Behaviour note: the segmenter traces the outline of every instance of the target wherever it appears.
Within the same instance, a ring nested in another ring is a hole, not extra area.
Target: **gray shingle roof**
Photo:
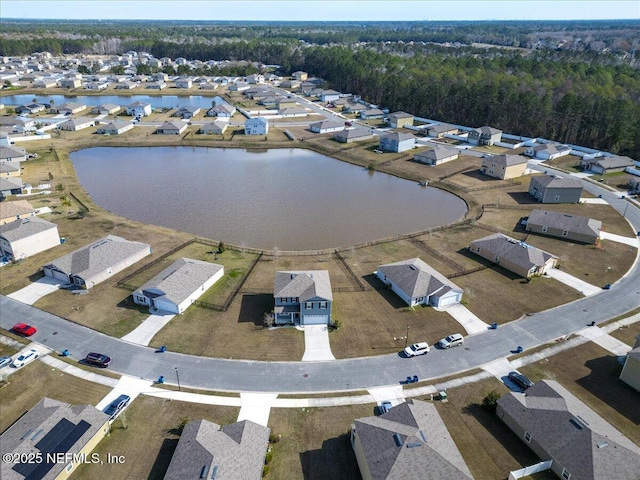
[[[17,189],[22,189],[22,181],[18,178],[0,178],[0,191],[7,191]]]
[[[308,126],[313,127],[320,129],[333,128],[344,127],[344,123],[339,121],[329,119],[318,122],[314,123],[313,123]]]
[[[133,294],[141,293],[149,297],[148,291],[153,290],[151,296],[156,298],[163,297],[177,305],[185,300],[219,271],[224,267],[221,265],[185,258],[181,258],[165,269],[143,285],[140,289],[136,290]]]
[[[92,276],[109,268],[144,250],[150,250],[150,246],[141,242],[129,241],[121,237],[110,235],[55,260],[44,267],[54,267],[68,275],[77,275],[83,278],[91,278]]]
[[[542,266],[551,258],[558,258],[551,254],[526,243],[517,240],[500,233],[496,233],[471,242],[471,247],[478,247],[502,259],[506,259],[510,262],[523,267],[530,269],[536,266]]]
[[[440,123],[429,127],[428,130],[434,132],[432,133],[438,134],[454,130],[458,130],[458,127],[456,127],[452,125],[444,123]]]
[[[486,160],[493,162],[499,165],[509,166],[523,164],[528,162],[527,158],[520,155],[496,155]]]
[[[576,216],[560,212],[540,210],[536,209],[531,212],[528,219],[529,224],[565,230],[576,233],[591,235],[598,235],[602,226],[602,222],[597,220],[582,216]]]
[[[28,214],[35,211],[35,207],[25,200],[16,200],[18,201],[4,202],[0,202],[0,218],[5,218],[13,216]]]
[[[368,128],[362,127],[357,127],[353,128],[334,133],[334,138],[338,138],[346,140],[349,139],[365,137],[369,137],[373,135]]]
[[[389,115],[389,118],[394,118],[398,119],[407,118],[414,118],[414,115],[401,111],[397,111],[399,112],[395,112]]]
[[[400,132],[388,132],[390,133],[385,133],[380,135],[380,138],[395,140],[396,142],[400,142],[413,139],[417,138],[412,134],[410,133]]]
[[[502,133],[502,131],[498,129],[488,126],[484,126],[482,127],[476,128],[475,131],[481,134],[488,135],[493,135],[498,133]]]
[[[361,443],[367,464],[374,480],[402,480],[419,478],[424,480],[445,478],[459,480],[472,479],[471,473],[438,413],[434,405],[422,401],[412,400],[392,408],[388,413],[377,417],[368,417],[355,420],[354,426]]]
[[[80,117],[76,118],[72,118],[65,121],[58,125],[61,126],[71,126],[75,127],[84,125],[95,121],[94,119],[86,117]]]
[[[532,177],[531,181],[538,184],[544,188],[582,188],[583,186],[581,181],[575,178],[569,177],[561,177],[549,175],[543,175],[539,176]]]
[[[546,452],[571,473],[571,478],[578,478],[582,480],[637,480],[640,469],[640,448],[558,383],[550,380],[543,380],[526,390],[526,395],[511,392],[500,399],[498,404],[517,424],[531,435],[533,441],[539,444]]]
[[[0,146],[0,159],[5,159],[12,158],[21,157],[26,155],[26,151],[24,149],[11,147],[7,146]]]
[[[312,298],[319,298],[333,301],[329,273],[325,270],[312,270],[310,271],[280,271],[275,273],[274,292],[274,297],[281,298],[299,298],[300,303]]]
[[[0,226],[0,236],[10,242],[14,242],[51,229],[57,229],[57,225],[53,223],[34,217],[25,217]]]
[[[636,165],[630,157],[622,156],[613,156],[611,157],[599,157],[595,159],[594,163],[606,169],[628,167],[632,167]]]
[[[415,155],[417,157],[422,157],[433,160],[440,160],[444,158],[448,158],[455,155],[459,155],[459,150],[442,145],[438,144],[435,144],[432,150],[428,150]]]
[[[173,121],[168,121],[162,124],[159,128],[159,130],[179,130],[186,126],[187,124],[186,122],[179,120],[171,120]]]
[[[384,265],[378,267],[377,271],[381,273],[394,283],[411,298],[426,296],[430,296],[437,292],[443,293],[452,290],[462,292],[463,290],[434,269],[419,258],[415,258]]]
[[[270,429],[247,420],[242,421],[222,427],[205,419],[188,423],[184,429],[164,478],[166,480],[184,480],[204,478],[212,478],[212,472],[216,470],[216,480],[260,480],[268,443]],[[205,468],[207,473],[205,477],[200,476]]]

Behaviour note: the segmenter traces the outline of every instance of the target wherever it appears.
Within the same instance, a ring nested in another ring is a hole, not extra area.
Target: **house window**
[[[571,478],[571,474],[567,470],[563,468],[562,474],[561,475],[563,479],[568,480]]]
[[[560,199],[560,195],[555,195],[554,198],[555,201],[559,201]]]
[[[547,226],[542,226],[541,231],[543,232],[547,232],[548,228]]]
[[[524,436],[525,441],[528,443],[531,441],[531,437],[530,433],[525,431]]]
[[[305,302],[305,309],[313,309],[313,302]]]
[[[491,174],[495,173],[494,172],[493,169],[490,169],[489,172]]]
[[[566,237],[567,235],[568,237],[568,231],[566,230],[564,230],[562,234],[562,236]]]
[[[497,255],[495,256],[494,257],[494,262],[497,262],[495,263],[499,262],[499,256]]]
[[[320,302],[319,304],[319,308],[322,309],[326,309],[327,307],[327,302]]]

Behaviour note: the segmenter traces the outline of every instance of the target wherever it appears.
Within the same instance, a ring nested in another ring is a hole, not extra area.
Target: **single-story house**
[[[74,102],[67,102],[58,106],[51,107],[50,112],[58,114],[63,114],[67,115],[76,114],[86,109],[88,106]]]
[[[396,129],[402,128],[406,126],[413,126],[414,119],[414,115],[402,111],[398,111],[388,115],[388,120],[390,128],[398,128]]]
[[[346,113],[360,114],[362,112],[368,110],[365,106],[359,103],[348,103],[344,105],[343,104],[342,110]]]
[[[0,478],[7,480],[40,479],[66,479],[75,471],[75,467],[83,464],[83,458],[90,459],[91,453],[100,441],[109,434],[109,416],[90,405],[72,405],[45,397],[23,415],[0,435],[0,442],[4,454],[24,455],[27,451],[35,457],[40,454],[43,462],[1,462],[0,467]],[[63,462],[51,460],[63,457]]]
[[[59,83],[61,88],[70,89],[75,88],[79,88],[82,84],[81,80],[76,78],[64,78],[66,79],[61,79]]]
[[[440,308],[459,303],[462,298],[463,290],[434,269],[419,258],[411,259],[383,265],[377,267],[376,276],[405,302],[412,307],[418,305],[429,305]]]
[[[324,102],[329,103],[339,99],[341,95],[341,93],[337,91],[330,89],[322,91],[320,98],[322,102]]]
[[[183,119],[190,119],[196,116],[200,111],[200,107],[194,106],[183,106],[175,111],[172,116],[176,117],[180,117]]]
[[[275,302],[274,315],[276,323],[290,323],[304,325],[331,324],[331,311],[333,298],[328,270],[314,270],[312,271],[280,271],[275,273],[274,292],[274,298]]]
[[[209,116],[225,117],[228,118],[232,116],[236,112],[236,108],[230,104],[225,102],[223,102],[214,106],[207,111],[206,115]]]
[[[204,82],[199,85],[199,89],[211,91],[216,90],[220,87],[218,83],[210,82]]]
[[[531,157],[542,160],[551,160],[570,154],[571,150],[569,146],[556,143],[547,143],[526,147],[524,154]]]
[[[411,399],[392,408],[382,415],[356,419],[351,426],[351,443],[363,480],[385,480],[408,479],[435,480],[445,479],[472,480],[473,476],[436,408],[432,403]]]
[[[347,129],[334,133],[333,138],[336,141],[343,143],[350,143],[354,142],[361,141],[373,138],[374,134],[372,133],[371,129],[363,127],[354,127],[356,128]]]
[[[637,480],[640,470],[640,448],[614,427],[556,381],[542,380],[526,390],[525,394],[510,392],[497,401],[497,416],[542,460],[552,460],[550,468],[559,478],[566,480],[574,479],[587,480]]]
[[[459,133],[458,127],[448,124],[444,123],[440,123],[427,127],[427,132],[430,137],[441,138],[445,136],[445,134],[452,134],[454,135]]]
[[[167,84],[163,81],[158,81],[154,82],[150,82],[146,83],[145,87],[146,89],[157,90],[163,90],[167,88]]]
[[[265,79],[265,76],[261,74],[252,74],[246,77],[246,79],[247,83],[252,84],[260,84],[264,83]]]
[[[279,110],[286,108],[299,107],[298,103],[294,99],[283,97],[278,97],[276,101],[276,108]]]
[[[483,126],[469,131],[468,136],[468,143],[476,145],[488,145],[490,146],[496,143],[501,141],[502,131],[489,126]]]
[[[413,149],[415,145],[415,137],[412,133],[394,132],[381,134],[379,138],[379,150],[389,152],[401,153],[402,152]]]
[[[222,426],[201,418],[201,420],[189,422],[185,425],[164,478],[166,480],[191,479],[214,479],[261,480],[269,441],[270,429],[249,420],[245,420]]]
[[[258,104],[263,106],[270,107],[275,107],[277,103],[278,96],[276,94],[268,93],[267,94],[259,96],[255,96],[254,98],[256,98]]]
[[[139,87],[139,83],[134,82],[125,80],[125,81],[117,83],[114,89],[118,89],[129,90]]]
[[[125,107],[126,114],[131,116],[140,117],[147,116],[151,115],[152,111],[152,107],[150,103],[140,101],[136,101]]]
[[[542,203],[550,204],[555,203],[579,203],[582,194],[583,188],[582,182],[576,178],[568,177],[562,177],[550,175],[540,175],[531,177],[528,193],[537,200]]]
[[[384,113],[382,110],[378,109],[366,109],[362,111],[361,110],[359,115],[361,119],[373,119],[382,118],[384,117]]]
[[[33,114],[38,113],[44,111],[48,108],[48,105],[36,103],[21,105],[15,108],[15,113],[19,115],[26,114]]]
[[[78,118],[71,118],[65,121],[58,124],[57,127],[58,130],[71,131],[77,131],[86,128],[94,126],[96,122],[95,119],[86,117],[80,117]]]
[[[191,78],[185,77],[180,77],[182,78],[177,78],[175,81],[175,87],[177,88],[186,89],[191,88],[193,84],[193,80]]]
[[[414,155],[414,159],[415,161],[429,165],[438,165],[449,161],[456,160],[459,156],[459,150],[439,144],[435,144],[433,149],[427,150]]]
[[[9,256],[16,260],[20,260],[61,244],[56,224],[39,218],[27,216],[5,224],[0,225],[0,255],[5,256]]]
[[[247,83],[245,82],[234,82],[228,86],[229,91],[235,91],[239,92],[247,90],[252,87]]]
[[[307,80],[308,76],[308,73],[306,72],[300,71],[296,71],[291,74],[292,79],[293,79],[300,82]]]
[[[264,135],[268,134],[269,126],[268,119],[261,117],[256,117],[245,120],[245,135]]]
[[[92,83],[88,83],[85,85],[85,89],[90,90],[99,90],[97,91],[105,90],[110,84],[111,83],[103,82],[99,82],[101,83],[95,82],[90,82]]]
[[[296,90],[300,88],[301,82],[296,80],[286,79],[281,82],[279,86],[283,88],[287,88],[292,90]]]
[[[139,261],[151,253],[151,246],[140,242],[130,241],[118,236],[109,235],[55,260],[43,267],[45,275],[54,278],[88,289]]]
[[[103,115],[108,114],[106,115],[114,114],[120,111],[122,107],[119,105],[109,103],[105,103],[91,109],[91,113],[96,114]]]
[[[27,160],[27,154],[26,150],[19,147],[4,145],[0,145],[0,162],[4,163],[8,163],[19,164],[19,163]]]
[[[26,200],[18,200],[14,201],[10,201],[0,202],[0,226],[17,220],[23,218],[31,217],[36,215],[36,208]]]
[[[635,339],[634,348],[627,354],[623,368],[619,378],[638,392],[640,392],[640,334]]]
[[[509,179],[516,178],[524,175],[527,167],[528,159],[520,155],[496,155],[492,156],[485,156],[482,160],[481,173],[496,178],[504,180]]]
[[[155,276],[132,294],[134,303],[178,314],[182,314],[186,309],[220,279],[224,274],[224,266],[202,261],[185,258],[181,258]]]
[[[289,107],[283,108],[277,112],[282,117],[304,117],[308,115],[307,111],[304,108],[297,106],[293,107]]]
[[[52,88],[57,86],[58,84],[56,80],[50,79],[41,79],[39,80],[35,80],[32,85],[35,88]]]
[[[19,163],[15,164],[8,162],[0,162],[0,177],[5,178],[19,178],[21,175],[21,168],[19,165]]]
[[[546,211],[536,209],[531,212],[528,218],[526,226],[527,231],[580,242],[590,244],[597,244],[602,226],[601,221],[582,216],[572,215],[555,211]]]
[[[200,127],[200,134],[210,134],[221,135],[225,132],[229,125],[228,122],[219,120],[214,122],[206,124]]]
[[[311,132],[323,134],[324,133],[335,132],[339,131],[344,130],[345,126],[343,122],[332,120],[324,120],[319,122],[313,123],[308,126]]]
[[[181,120],[172,120],[174,121],[169,121],[162,124],[156,131],[157,134],[180,135],[187,129],[188,123]]]
[[[512,272],[522,277],[527,278],[538,275],[542,275],[548,270],[554,267],[558,261],[558,257],[524,242],[516,240],[501,233],[496,233],[471,242],[469,249],[471,252]]]
[[[20,178],[4,178],[0,177],[0,199],[7,197],[11,195],[16,195],[22,193],[22,182]]]
[[[118,120],[107,124],[102,124],[98,127],[97,132],[98,134],[109,135],[119,135],[125,132],[130,130],[134,128],[134,123],[129,121],[122,121]]]
[[[615,156],[604,156],[592,158],[583,158],[580,162],[580,166],[586,171],[600,174],[624,171],[627,167],[635,167],[635,162],[630,157],[614,155]]]

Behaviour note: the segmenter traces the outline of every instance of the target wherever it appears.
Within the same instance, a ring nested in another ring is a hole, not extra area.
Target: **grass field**
[[[610,335],[625,343],[631,347],[633,347],[635,343],[636,339],[640,334],[640,322],[637,322],[628,326],[621,327],[617,329],[610,333]]]

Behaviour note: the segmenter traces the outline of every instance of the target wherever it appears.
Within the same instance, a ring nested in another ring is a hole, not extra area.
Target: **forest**
[[[251,64],[279,65],[279,74],[287,75],[296,70],[303,70],[326,81],[326,87],[360,95],[363,99],[394,111],[403,110],[418,116],[472,126],[490,125],[516,135],[538,136],[640,158],[640,68],[636,50],[640,45],[640,21],[591,22],[494,22],[306,23],[302,22],[241,24],[233,22],[84,22],[32,22],[4,21],[0,39],[0,55],[26,55],[38,51],[48,51],[54,54],[116,54],[132,50],[149,52],[156,57],[242,61],[239,72],[251,73],[255,68]],[[224,74],[220,68],[194,72],[181,66],[180,74]]]

